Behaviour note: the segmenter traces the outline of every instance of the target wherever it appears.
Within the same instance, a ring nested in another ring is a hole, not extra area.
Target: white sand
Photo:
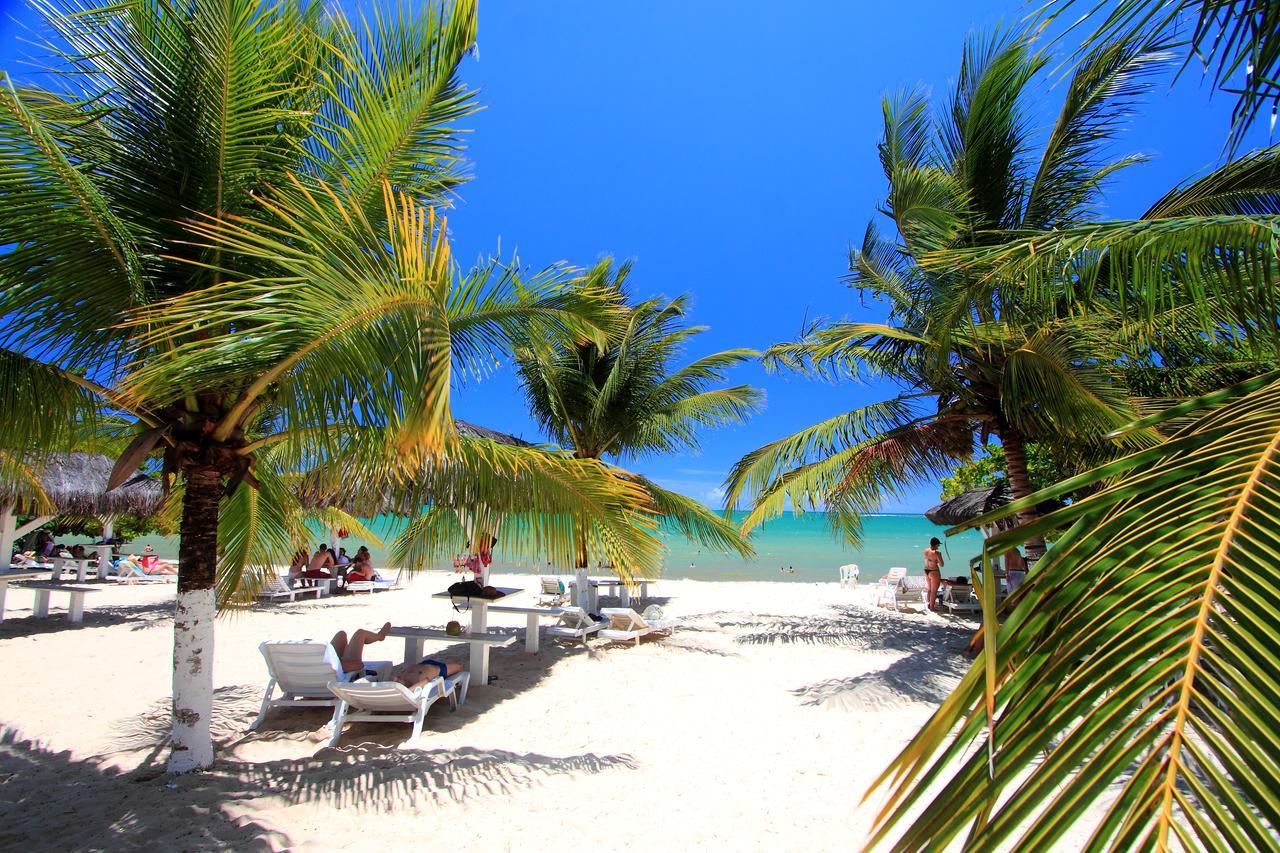
[[[163,774],[170,676],[172,586],[104,587],[90,597],[84,625],[30,617],[31,594],[11,589],[8,618],[0,626],[0,849],[124,849],[294,848],[523,850],[850,850],[864,842],[874,811],[858,804],[868,785],[945,696],[964,668],[969,623],[923,614],[894,614],[861,604],[859,595],[830,584],[660,581],[649,599],[684,621],[674,636],[633,647],[560,645],[544,638],[540,655],[525,654],[522,643],[492,652],[493,686],[474,685],[465,706],[451,714],[445,702],[432,706],[421,741],[409,745],[409,725],[351,723],[336,749],[325,748],[327,710],[275,710],[257,733],[248,733],[267,679],[257,644],[264,639],[328,638],[335,630],[392,623],[441,626],[454,615],[447,602],[427,598],[451,579],[435,572],[416,579],[409,590],[253,608],[220,621],[217,629],[215,730],[220,760],[214,770],[172,780]],[[394,638],[370,648],[366,658],[403,659],[403,642]],[[465,646],[428,642],[427,652],[466,662]],[[524,616],[493,614],[493,623],[523,633]],[[535,588],[532,576],[502,576],[496,583]]]

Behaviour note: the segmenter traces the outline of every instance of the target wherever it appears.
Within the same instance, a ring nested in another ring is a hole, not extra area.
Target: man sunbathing
[[[392,668],[392,680],[400,683],[409,689],[413,689],[425,684],[438,677],[443,678],[463,672],[463,665],[452,662],[446,662],[430,658],[424,658],[419,664],[401,664]]]
[[[391,624],[387,621],[377,633],[364,629],[357,629],[349,638],[345,631],[340,631],[331,639],[331,644],[340,658],[344,672],[355,672],[364,670],[363,651],[365,645],[385,639],[391,630]],[[392,668],[392,679],[411,689],[415,688],[437,677],[446,677],[463,671],[461,664],[444,662],[426,657],[419,664],[400,664]]]

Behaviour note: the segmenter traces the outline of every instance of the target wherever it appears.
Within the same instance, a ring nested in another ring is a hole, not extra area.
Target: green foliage
[[[688,298],[642,300],[633,303],[625,285],[633,265],[628,261],[616,267],[608,257],[589,270],[582,282],[583,291],[602,294],[616,309],[618,318],[603,341],[570,336],[525,334],[515,352],[517,369],[532,412],[555,440],[581,458],[627,460],[655,454],[698,450],[702,429],[744,422],[760,405],[764,396],[751,386],[711,387],[724,381],[727,369],[758,354],[748,350],[729,350],[705,356],[681,367],[675,365],[686,343],[706,328],[685,325]],[[744,555],[752,553],[749,541],[731,525],[691,499],[663,490],[643,478],[623,473],[619,474],[647,491],[646,504],[651,511],[671,520],[680,532],[710,548],[735,550]]]
[[[1280,766],[1270,745],[1280,743],[1280,671],[1275,667],[1278,571],[1273,557],[1280,502],[1280,378],[1271,374],[1179,407],[1145,424],[1215,407],[1172,435],[1169,441],[1066,480],[965,526],[985,524],[1035,503],[1095,485],[1096,492],[1025,527],[999,534],[986,542],[985,584],[994,584],[992,559],[1012,546],[1056,527],[1069,529],[1011,598],[1012,613],[997,623],[993,599],[986,602],[985,648],[954,693],[879,780],[893,788],[874,844],[895,824],[909,824],[894,848],[903,850],[942,847],[967,833],[966,849],[1048,848],[1101,797],[1106,802],[1086,849],[1266,849],[1274,847],[1280,819]]]
[[[1220,90],[1236,96],[1229,143],[1236,147],[1248,130],[1280,94],[1280,7],[1267,0],[1113,0],[1049,0],[1042,8],[1052,18],[1076,8],[1078,27],[1086,22],[1097,27],[1083,42],[1084,49],[1150,32],[1164,32],[1181,43],[1187,52],[1186,65],[1198,65]]]
[[[924,93],[913,90],[885,100],[880,159],[890,188],[885,210],[896,225],[896,242],[882,237],[873,224],[850,258],[850,284],[889,307],[888,323],[819,322],[797,342],[775,345],[766,352],[766,365],[834,378],[866,376],[891,380],[903,389],[898,397],[841,415],[758,449],[739,461],[726,484],[728,507],[750,498],[746,530],[784,511],[825,508],[835,526],[856,542],[862,515],[911,487],[933,483],[971,456],[975,445],[994,433],[1006,447],[1051,439],[1080,453],[1104,451],[1101,438],[1137,414],[1119,367],[1127,344],[1109,304],[1094,299],[1091,313],[1064,310],[1050,299],[1027,301],[1021,279],[925,264],[935,253],[985,245],[1003,230],[1052,234],[1090,219],[1106,178],[1137,160],[1106,156],[1124,118],[1167,57],[1158,44],[1139,39],[1098,49],[1083,62],[1069,82],[1058,117],[1037,155],[1027,114],[1048,60],[1027,39],[999,35],[967,42],[954,94],[936,115]],[[1014,477],[1013,494],[1025,494],[1031,486]],[[1158,440],[1151,432],[1129,437],[1138,444]]]
[[[947,500],[971,489],[990,487],[1008,479],[1003,447],[998,444],[988,443],[982,446],[981,454],[953,468],[952,475],[941,479],[941,500]],[[1038,490],[1046,488],[1076,473],[1075,467],[1061,463],[1042,444],[1027,444],[1026,449],[1028,473],[1033,489]]]

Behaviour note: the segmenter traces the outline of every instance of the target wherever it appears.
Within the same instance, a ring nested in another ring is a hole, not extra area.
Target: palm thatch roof
[[[38,477],[40,488],[58,515],[112,516],[127,513],[149,516],[157,510],[163,499],[162,488],[158,482],[143,474],[136,475],[108,493],[106,487],[115,462],[104,455],[74,452],[54,455],[41,460]],[[47,508],[34,484],[25,481],[0,483],[0,501],[9,502],[21,513],[48,514],[40,510]]]
[[[501,432],[460,420],[456,420],[455,425],[459,434],[467,437],[485,439],[507,445],[521,447],[530,447],[532,444],[512,435]]]
[[[995,486],[969,490],[930,509],[925,514],[926,518],[936,524],[944,526],[954,526],[971,520],[1010,503],[1010,493],[1006,483],[1002,482]]]

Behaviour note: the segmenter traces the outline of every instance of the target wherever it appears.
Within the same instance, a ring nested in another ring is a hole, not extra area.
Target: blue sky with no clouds
[[[849,244],[858,242],[885,189],[875,150],[881,127],[880,101],[883,93],[924,82],[941,99],[949,89],[967,32],[1018,23],[1029,8],[1014,2],[919,2],[891,4],[717,0],[610,3],[597,0],[488,1],[482,3],[478,60],[467,60],[466,79],[480,89],[485,111],[469,120],[468,144],[475,175],[450,217],[457,256],[464,260],[500,250],[535,268],[560,260],[587,266],[605,253],[638,259],[631,279],[641,295],[693,293],[692,321],[711,328],[693,343],[689,357],[740,345],[759,348],[795,336],[806,316],[883,319],[841,284]],[[751,365],[734,371],[733,381],[757,384],[767,391],[767,409],[747,425],[708,433],[701,453],[644,460],[632,466],[668,486],[712,502],[729,466],[744,453],[823,418],[892,395],[893,388],[876,385],[832,385],[793,376],[770,375]],[[1108,195],[1109,214],[1136,215],[1175,183],[1209,169],[1220,156],[1231,103],[1220,95],[1212,99],[1194,70],[1175,87],[1159,86],[1116,150],[1146,152],[1154,161],[1121,174]],[[462,389],[455,404],[459,417],[540,440],[510,371],[504,368],[485,381]],[[12,18],[31,21],[30,11],[12,0],[0,0],[0,66],[21,80],[23,47]],[[936,487],[909,493],[887,511],[920,511],[936,502]],[[1045,93],[1043,122],[1047,125],[1061,95],[1061,86]]]

